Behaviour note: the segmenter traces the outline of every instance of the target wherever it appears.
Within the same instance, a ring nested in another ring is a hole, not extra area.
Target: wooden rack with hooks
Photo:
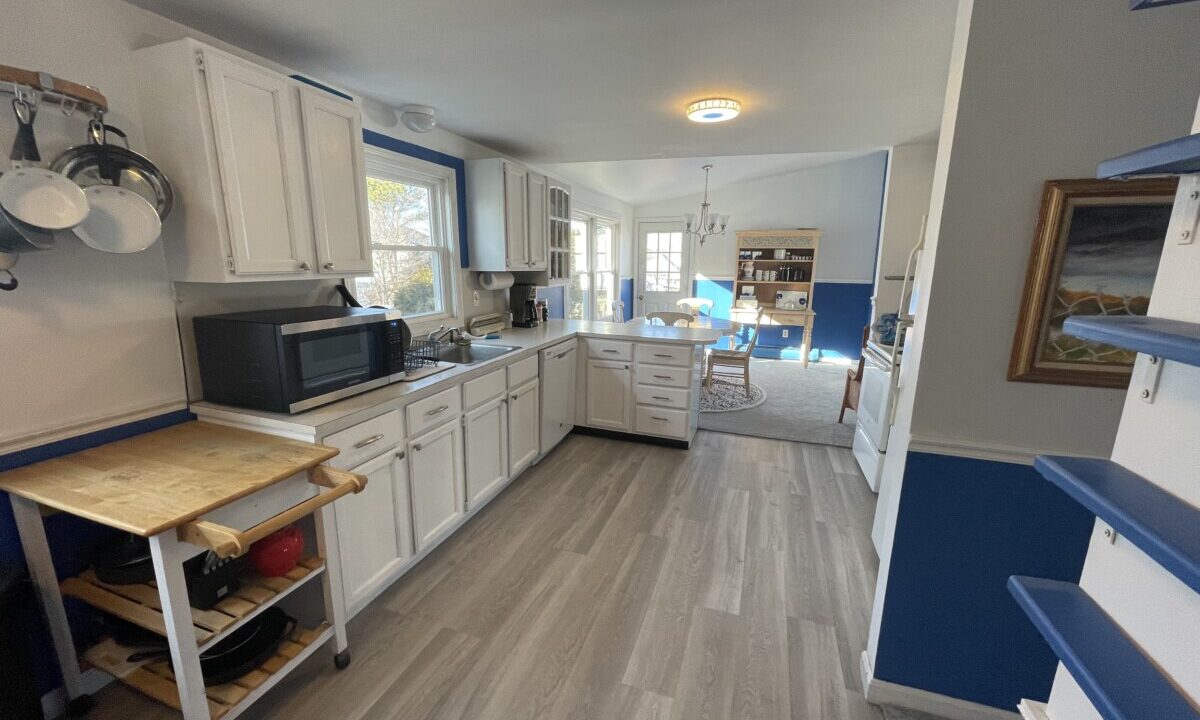
[[[65,114],[70,115],[77,109],[82,109],[90,115],[102,114],[108,111],[108,102],[106,97],[95,88],[59,78],[48,73],[23,69],[0,64],[0,92],[16,95],[28,93],[38,95],[42,101],[48,101],[59,105]]]

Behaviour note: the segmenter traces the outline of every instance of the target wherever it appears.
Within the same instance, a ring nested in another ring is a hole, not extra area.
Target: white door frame
[[[656,216],[654,217],[639,217],[634,220],[635,232],[633,240],[635,256],[634,261],[635,269],[633,299],[634,303],[633,314],[636,317],[645,315],[644,301],[645,273],[645,253],[643,224],[677,223],[682,231],[685,219],[681,216]],[[693,258],[693,249],[690,237],[685,233],[684,238],[683,267],[681,267],[681,292],[683,297],[689,297],[691,293]]]

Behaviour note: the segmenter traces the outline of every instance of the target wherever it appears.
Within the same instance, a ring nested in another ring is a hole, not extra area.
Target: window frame
[[[366,176],[400,183],[421,185],[429,188],[431,209],[430,226],[433,243],[429,246],[400,246],[378,243],[372,238],[370,244],[372,254],[376,249],[406,251],[436,252],[438,259],[442,311],[403,317],[414,334],[426,332],[442,325],[462,325],[459,280],[459,242],[457,182],[457,173],[455,169],[367,144],[364,150]]]
[[[586,272],[578,274],[572,266],[572,275],[583,274],[588,276],[588,288],[585,292],[586,299],[583,305],[587,310],[584,320],[607,321],[617,321],[610,302],[607,314],[600,317],[595,317],[595,293],[598,286],[597,275],[603,273],[611,273],[613,277],[612,289],[614,302],[620,300],[620,222],[615,218],[601,214],[582,210],[572,212],[572,222],[583,222],[587,228],[586,235],[588,267]],[[611,259],[611,270],[598,270],[596,234],[599,226],[606,226],[612,228]],[[568,296],[573,285],[569,280],[566,286]],[[571,302],[570,297],[566,298],[567,305]]]

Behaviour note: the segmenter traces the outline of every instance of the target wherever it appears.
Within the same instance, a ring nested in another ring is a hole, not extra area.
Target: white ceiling
[[[713,166],[709,187],[714,190],[752,179],[817,167],[862,156],[871,151],[859,152],[806,153],[692,158],[653,159],[546,164],[539,166],[547,173],[573,184],[582,185],[634,205],[646,204],[668,199],[701,194],[704,186],[703,165],[710,162]]]
[[[413,0],[129,0],[141,6],[296,69],[394,105],[418,103],[436,106],[444,128],[531,163],[860,150],[930,137],[939,128],[957,0],[467,0],[420,2]],[[681,110],[689,100],[725,93],[743,101],[743,116],[727,124],[699,125],[687,122]]]

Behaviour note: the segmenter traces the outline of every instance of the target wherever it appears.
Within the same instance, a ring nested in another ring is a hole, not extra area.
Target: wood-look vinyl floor
[[[878,720],[883,715],[862,698],[857,659],[865,645],[877,563],[868,535],[875,502],[847,449],[701,432],[691,452],[574,434],[364,611],[349,625],[353,665],[338,673],[327,652],[318,652],[242,717],[259,719],[326,718],[341,720],[527,719],[602,720],[733,719]],[[101,694],[93,720],[179,717],[115,683]]]

